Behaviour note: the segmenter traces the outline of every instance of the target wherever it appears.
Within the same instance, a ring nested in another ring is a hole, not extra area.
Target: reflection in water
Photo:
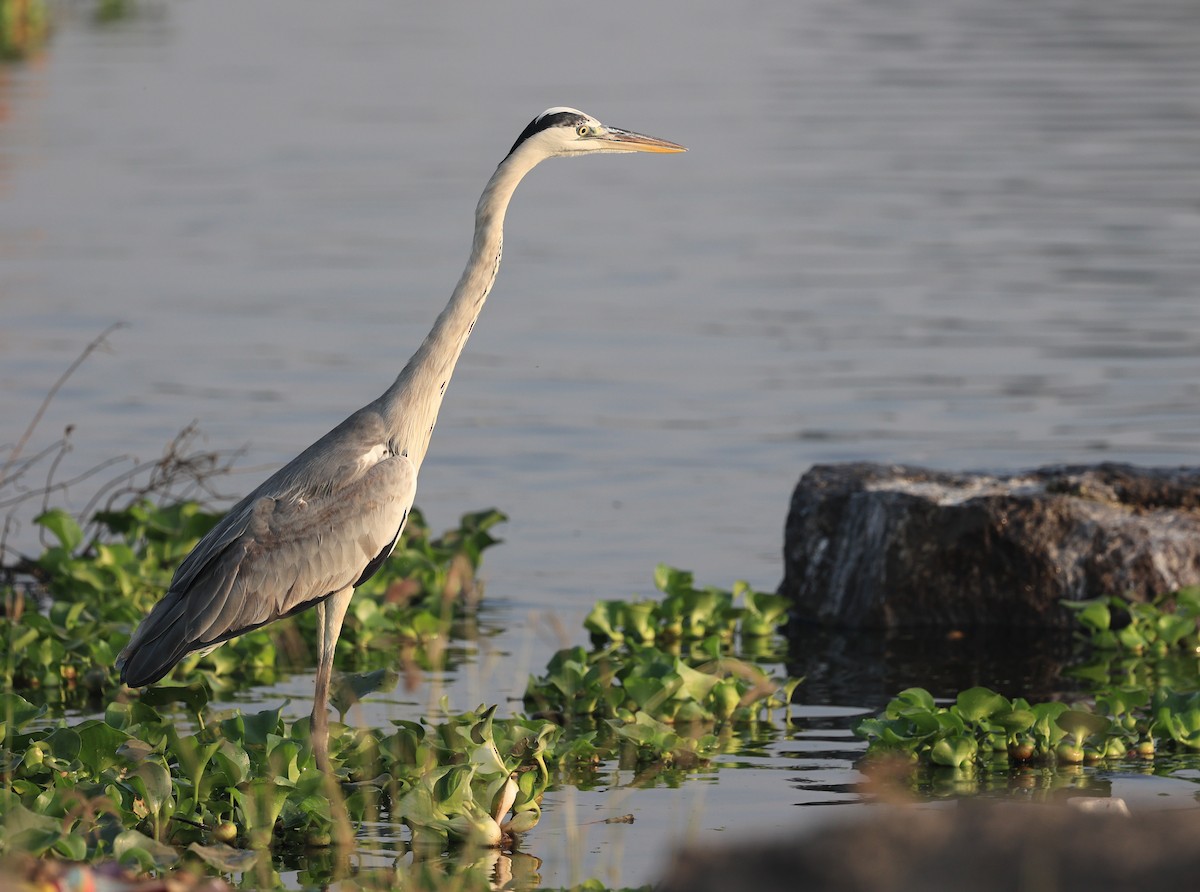
[[[881,709],[897,693],[909,687],[924,687],[937,698],[953,698],[957,692],[976,686],[988,687],[1007,697],[1021,696],[1032,701],[1051,699],[1079,690],[1079,683],[1064,675],[1074,656],[1078,661],[1078,647],[1070,631],[1031,629],[901,630],[835,630],[800,625],[792,628],[788,674],[806,677],[800,692],[803,702],[860,705],[872,711]]]

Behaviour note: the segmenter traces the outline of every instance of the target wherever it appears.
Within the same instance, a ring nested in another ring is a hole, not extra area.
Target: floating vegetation
[[[5,753],[0,769],[9,782],[0,799],[6,830],[0,850],[55,855],[73,860],[108,858],[146,870],[176,866],[191,853],[221,871],[246,871],[266,847],[324,847],[336,840],[353,841],[352,827],[389,817],[409,828],[412,848],[439,855],[452,843],[497,847],[505,837],[532,830],[540,814],[539,801],[550,780],[547,758],[561,729],[549,723],[494,719],[492,709],[445,716],[436,723],[395,722],[390,731],[333,725],[330,746],[337,777],[330,778],[316,768],[306,719],[288,724],[278,708],[249,715],[215,715],[200,707],[195,733],[185,733],[145,702],[111,703],[103,718],[36,728],[45,711],[11,692],[3,698]],[[200,704],[207,692],[201,687],[184,689],[160,688],[161,695]]]
[[[39,558],[21,565],[22,576],[6,589],[0,636],[8,644],[2,666],[6,687],[34,693],[38,699],[69,707],[113,697],[121,687],[113,663],[133,628],[165,590],[174,569],[195,543],[221,517],[192,502],[159,507],[142,500],[122,510],[97,513],[95,534],[87,540],[79,522],[57,508],[34,519],[55,541]],[[393,555],[377,575],[357,591],[339,641],[338,664],[358,670],[394,665],[396,653],[421,663],[421,649],[445,638],[451,624],[478,596],[475,575],[484,550],[497,542],[489,531],[505,517],[495,509],[464,515],[458,527],[433,539],[419,511],[414,509]],[[315,616],[311,611],[299,615],[295,623],[273,626],[237,638],[205,656],[195,655],[185,660],[171,677],[226,687],[273,683],[280,666],[303,666],[315,647]]]
[[[774,634],[786,619],[786,600],[776,595],[753,591],[746,583],[736,582],[732,590],[695,587],[692,574],[660,564],[654,577],[664,599],[634,601],[608,600],[599,602],[584,621],[594,644],[592,651],[579,646],[561,650],[552,657],[543,676],[530,677],[523,699],[530,713],[570,727],[604,722],[620,738],[632,743],[645,760],[705,758],[718,750],[717,724],[755,722],[772,709],[786,708],[800,679],[774,679],[754,662],[737,658],[732,651],[737,635],[746,640]]]
[[[1190,588],[1146,604],[1113,597],[1067,604],[1078,614],[1081,636],[1090,658],[1071,673],[1092,689],[1079,705],[1056,701],[1033,704],[1020,697],[1010,700],[982,686],[959,693],[953,704],[939,705],[928,691],[914,687],[899,694],[879,716],[858,721],[854,731],[870,743],[869,756],[895,752],[930,764],[968,770],[995,763],[1069,765],[1127,758],[1153,758],[1159,751],[1200,751],[1200,637],[1200,588]]]
[[[0,0],[0,59],[9,61],[23,59],[40,49],[48,37],[50,28],[49,14],[45,0]]]
[[[426,859],[453,849],[505,846],[539,824],[542,796],[552,783],[584,776],[603,760],[664,770],[694,765],[749,738],[772,709],[785,708],[798,681],[776,680],[733,648],[761,646],[784,620],[783,600],[736,583],[732,591],[696,588],[690,574],[664,566],[656,572],[660,601],[602,601],[586,624],[599,648],[562,650],[528,689],[532,717],[497,718],[494,707],[453,714],[444,702],[422,721],[395,720],[385,729],[332,725],[330,744],[333,777],[317,770],[307,718],[288,723],[279,708],[244,715],[211,707],[215,694],[274,681],[278,665],[308,666],[315,633],[311,614],[236,639],[208,655],[188,658],[167,682],[138,692],[120,686],[111,664],[132,629],[165,587],[176,564],[219,517],[192,502],[159,506],[141,498],[123,508],[99,512],[86,527],[60,509],[36,517],[50,544],[40,556],[8,569],[0,631],[6,692],[0,696],[0,817],[5,825],[0,851],[91,862],[109,860],[140,872],[177,868],[247,875],[262,868],[264,852],[353,846],[362,828],[388,823],[407,828],[404,847]],[[396,660],[442,666],[442,644],[480,596],[475,573],[503,515],[493,510],[464,515],[458,527],[435,538],[415,510],[391,559],[356,595],[339,644],[338,664],[356,669],[338,678],[332,702],[344,714],[351,703],[397,682]],[[81,720],[54,718],[69,707],[100,714]]]

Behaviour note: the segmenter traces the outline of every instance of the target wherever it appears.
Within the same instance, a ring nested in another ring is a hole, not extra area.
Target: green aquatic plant
[[[288,724],[278,708],[247,715],[204,714],[205,725],[189,735],[144,702],[113,703],[103,718],[37,727],[46,710],[10,692],[3,701],[5,745],[0,770],[8,783],[0,798],[0,818],[7,830],[0,840],[0,852],[52,853],[77,860],[109,857],[147,869],[174,865],[182,850],[198,846],[206,859],[218,858],[215,846],[235,843],[250,850],[292,845],[329,845],[340,815],[355,825],[390,810],[409,827],[413,841],[440,853],[453,844],[498,845],[503,837],[529,832],[537,824],[560,729],[548,722],[494,718],[492,708],[445,716],[435,723],[397,722],[392,732],[334,725],[331,754],[338,778],[331,795],[330,778],[316,768],[307,719]]]
[[[940,706],[924,688],[907,689],[891,701],[881,715],[859,720],[852,730],[870,743],[868,754],[901,753],[913,758],[959,769],[997,758],[1019,763],[1057,761],[1070,763],[1125,756],[1131,750],[1137,728],[1147,728],[1147,718],[1129,728],[1102,715],[1080,709],[1073,710],[1060,701],[1032,704],[1020,697],[1010,700],[987,688],[977,687],[960,693],[953,704]],[[1085,755],[1084,742],[1093,741]]]
[[[353,844],[355,829],[384,819],[405,824],[410,849],[433,853],[512,840],[538,827],[543,793],[555,782],[582,782],[606,759],[677,784],[680,771],[765,733],[771,711],[786,707],[799,680],[779,681],[734,649],[767,641],[784,619],[782,600],[739,583],[732,589],[698,588],[686,572],[659,567],[660,601],[608,602],[614,636],[600,649],[571,648],[554,656],[530,701],[543,705],[530,717],[497,718],[492,708],[451,715],[443,705],[434,718],[375,730],[332,723],[332,778],[316,769],[308,719],[286,722],[281,707],[245,714],[213,710],[214,691],[222,694],[275,679],[276,663],[312,644],[311,618],[244,636],[206,656],[189,658],[167,682],[134,693],[118,686],[110,665],[123,640],[166,585],[175,565],[218,516],[193,503],[159,506],[140,501],[120,510],[100,512],[87,527],[63,511],[49,510],[36,519],[50,545],[7,585],[0,623],[7,691],[0,702],[0,854],[20,852],[82,860],[112,859],[143,872],[189,865],[213,871],[272,871],[263,851]],[[465,515],[457,528],[433,538],[416,511],[392,559],[356,597],[339,645],[353,671],[338,679],[331,701],[341,714],[361,698],[396,685],[396,658],[432,665],[435,653],[479,594],[475,571],[503,514],[486,511]],[[84,704],[92,715],[82,720],[58,718],[64,707]]]
[[[0,618],[0,641],[7,642],[2,668],[7,687],[38,692],[40,697],[68,706],[113,694],[120,687],[114,667],[115,657],[135,626],[164,591],[177,564],[220,516],[193,502],[159,506],[141,500],[121,510],[96,513],[91,538],[75,518],[58,508],[44,513],[34,520],[54,541],[23,569],[25,578],[2,589],[6,608]],[[458,527],[432,538],[419,511],[414,509],[400,543],[376,577],[359,589],[339,641],[339,661],[354,669],[377,668],[398,650],[419,660],[416,651],[446,636],[450,624],[478,594],[475,576],[483,551],[497,542],[490,530],[505,517],[495,509],[464,515]],[[241,636],[209,654],[189,656],[172,677],[238,685],[273,682],[286,654],[299,651],[303,660],[315,644],[315,618],[309,611],[289,623]]]
[[[1200,666],[1195,655],[1200,652],[1200,588],[1188,588],[1144,604],[1113,596],[1066,604],[1077,616],[1080,639],[1089,651],[1085,662],[1067,671],[1090,686],[1095,706],[1073,708],[1065,702],[1030,703],[1019,697],[1011,701],[983,687],[960,693],[953,705],[938,706],[926,690],[913,688],[896,696],[880,715],[859,721],[854,730],[870,743],[869,753],[897,752],[932,763],[960,768],[978,763],[1002,751],[1011,763],[1075,764],[1127,757],[1150,758],[1164,749],[1200,749]]]
[[[696,588],[692,573],[662,564],[655,569],[655,585],[664,596],[660,599],[598,601],[583,623],[595,645],[632,643],[637,644],[693,642],[714,638],[722,642],[731,642],[736,633],[747,639],[772,635],[786,622],[787,599],[775,594],[754,591],[747,583],[738,580],[729,591],[714,587]]]
[[[1162,657],[1173,651],[1181,650],[1194,654],[1200,650],[1200,587],[1189,587],[1148,602],[1137,602],[1123,597],[1111,596],[1082,601],[1062,601],[1064,606],[1075,612],[1082,636],[1091,647],[1101,649],[1122,649],[1133,653]]]
[[[754,722],[773,709],[786,708],[800,679],[775,680],[755,663],[732,656],[734,638],[753,639],[776,632],[786,617],[780,597],[752,591],[745,583],[736,583],[731,590],[695,587],[692,574],[660,564],[654,578],[664,598],[635,601],[607,600],[599,602],[583,622],[595,646],[590,650],[578,646],[557,651],[541,676],[530,676],[523,701],[532,715],[548,718],[569,728],[605,723],[641,763],[695,762],[719,750],[718,725],[727,722]]]
[[[1065,671],[1095,692],[1099,711],[1107,711],[1128,730],[1132,730],[1136,710],[1145,710],[1148,700],[1159,690],[1180,693],[1200,690],[1200,637],[1197,633],[1197,624],[1200,620],[1200,588],[1193,587],[1144,603],[1117,597],[1108,597],[1067,604],[1076,614],[1080,642],[1086,650],[1084,658]],[[1144,739],[1138,746],[1147,751],[1151,745]]]
[[[45,0],[0,0],[0,60],[12,61],[27,58],[41,48],[48,38],[50,30],[50,16]]]

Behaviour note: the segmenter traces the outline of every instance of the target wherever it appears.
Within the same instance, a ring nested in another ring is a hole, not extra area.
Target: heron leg
[[[335,651],[343,620],[353,593],[353,588],[347,587],[331,595],[317,605],[318,658],[313,709],[311,719],[311,734],[317,765],[320,770],[330,772],[328,749],[328,716],[327,705]]]

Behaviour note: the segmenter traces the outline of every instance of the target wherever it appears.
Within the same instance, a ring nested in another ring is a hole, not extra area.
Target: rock
[[[957,806],[915,809],[910,806],[880,806],[865,820],[843,822],[806,837],[722,847],[708,845],[679,853],[657,892],[724,892],[731,889],[751,889],[762,892],[918,892],[959,889],[986,892],[1021,889],[1051,889],[1060,892],[1077,892],[1192,888],[1200,866],[1200,855],[1194,843],[1200,830],[1200,812],[1141,813],[1132,819],[1117,813],[1090,813],[1049,805],[994,805],[967,803]]]
[[[1200,468],[1146,469],[1125,465],[1059,466],[1010,475],[944,473],[911,467],[870,464],[814,465],[795,488],[785,531],[785,576],[779,591],[792,600],[795,620],[833,625],[895,627],[926,625],[1068,625],[1071,615],[1059,602],[1121,593],[1139,601],[1200,583]]]

